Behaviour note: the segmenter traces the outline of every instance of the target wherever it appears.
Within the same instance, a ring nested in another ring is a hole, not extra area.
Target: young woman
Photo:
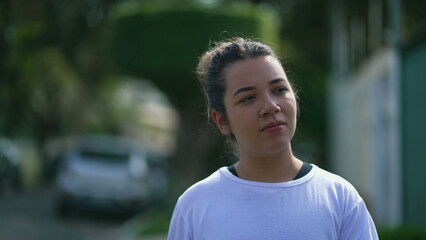
[[[209,115],[222,134],[227,135],[236,142],[239,153],[239,160],[235,165],[221,168],[208,177],[189,188],[178,200],[172,218],[168,236],[169,240],[209,239],[216,240],[258,240],[262,239],[275,240],[289,239],[294,240],[303,239],[330,240],[357,239],[361,240],[378,239],[377,233],[371,217],[362,199],[352,185],[340,177],[324,170],[315,165],[303,162],[293,155],[291,144],[291,140],[295,132],[298,108],[295,93],[278,58],[270,47],[262,43],[239,38],[219,43],[201,57],[197,70],[207,98]]]

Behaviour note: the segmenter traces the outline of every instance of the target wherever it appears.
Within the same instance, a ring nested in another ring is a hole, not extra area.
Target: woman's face
[[[265,156],[274,154],[284,150],[290,146],[290,142],[294,134],[296,126],[297,104],[295,95],[288,81],[282,66],[276,58],[269,56],[267,57],[258,57],[237,62],[228,67],[225,71],[226,90],[224,100],[227,118],[225,119],[223,115],[217,112],[213,111],[212,116],[222,133],[227,134],[233,133],[236,139],[242,155],[245,153]]]

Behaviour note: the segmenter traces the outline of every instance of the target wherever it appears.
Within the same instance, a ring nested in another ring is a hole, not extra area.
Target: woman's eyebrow
[[[269,83],[269,85],[272,85],[277,83],[280,82],[284,81],[284,79],[282,78],[278,78],[271,80]]]
[[[248,91],[253,90],[256,88],[252,86],[246,86],[248,87],[244,87],[240,88],[234,92],[233,96],[234,98],[237,94]]]
[[[248,87],[243,87],[238,89],[234,92],[233,97],[234,97],[238,94],[243,92],[250,91],[255,89],[255,87],[251,86],[246,86]],[[284,79],[282,78],[278,78],[271,80],[269,83],[269,85],[272,85],[277,83],[280,82],[284,81]]]

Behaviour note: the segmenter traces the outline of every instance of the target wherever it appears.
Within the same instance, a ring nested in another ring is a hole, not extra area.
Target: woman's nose
[[[260,112],[260,116],[268,116],[276,113],[280,111],[281,109],[281,107],[274,101],[270,97],[266,97],[264,101],[263,100],[263,104],[261,107]]]

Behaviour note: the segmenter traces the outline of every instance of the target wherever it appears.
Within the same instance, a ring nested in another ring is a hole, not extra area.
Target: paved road
[[[111,240],[117,240],[122,226],[128,219],[128,217],[95,213],[81,212],[65,219],[60,219],[55,216],[54,207],[55,194],[51,188],[44,187],[25,191],[18,194],[8,194],[4,196],[0,196],[0,239],[5,240],[64,240],[90,240],[94,239]]]

